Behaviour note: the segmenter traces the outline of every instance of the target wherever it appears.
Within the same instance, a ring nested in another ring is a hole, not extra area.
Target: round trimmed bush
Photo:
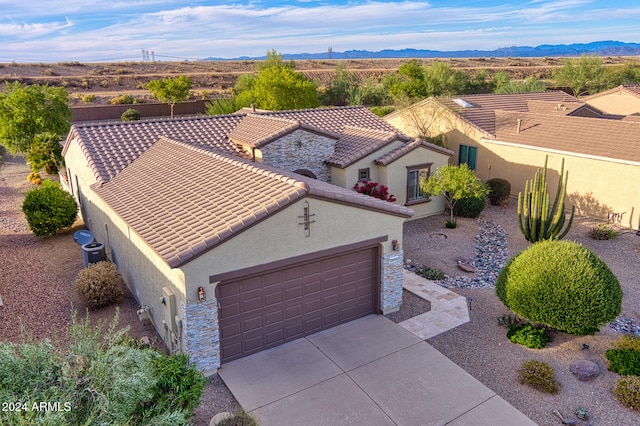
[[[480,197],[473,197],[463,198],[458,201],[456,205],[459,217],[472,218],[478,218],[486,206],[486,200],[484,196]]]
[[[136,121],[140,120],[141,116],[140,112],[138,110],[131,108],[130,108],[123,112],[121,116],[121,121]]]
[[[605,263],[589,250],[575,242],[555,240],[544,240],[536,243],[512,258],[499,274],[496,284],[496,293],[500,300],[512,311],[519,316],[571,334],[582,335],[594,333],[602,325],[615,319],[621,311],[622,291],[619,281]]]
[[[75,221],[77,216],[77,205],[72,195],[60,187],[59,183],[48,180],[42,180],[38,177],[32,178],[32,182],[36,185],[43,184],[39,188],[31,190],[26,193],[25,199],[22,205],[22,210],[25,215],[28,225],[35,236],[44,236],[53,235],[59,230],[66,228],[71,227]]]
[[[122,287],[122,281],[115,264],[104,261],[90,265],[79,272],[75,282],[77,290],[82,298],[87,304],[89,308],[97,308],[106,306],[120,298],[123,294]]]
[[[489,200],[492,205],[500,205],[508,199],[510,195],[511,190],[511,186],[510,182],[504,179],[500,178],[491,178],[486,183],[490,189],[488,196]]]

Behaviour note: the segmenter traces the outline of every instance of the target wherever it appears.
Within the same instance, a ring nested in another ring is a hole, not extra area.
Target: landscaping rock
[[[473,273],[475,270],[473,266],[466,264],[460,261],[458,261],[457,264],[458,268],[465,272]]]
[[[573,374],[577,376],[580,381],[588,381],[592,380],[597,377],[601,373],[597,364],[591,361],[587,360],[579,360],[574,362],[570,366],[570,370]]]

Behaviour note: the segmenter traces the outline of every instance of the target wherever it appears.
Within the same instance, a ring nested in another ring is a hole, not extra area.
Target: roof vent
[[[464,108],[472,108],[473,106],[472,104],[468,102],[461,98],[452,98],[453,102]]]

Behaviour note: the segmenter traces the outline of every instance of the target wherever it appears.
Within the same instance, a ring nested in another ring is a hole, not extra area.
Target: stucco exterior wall
[[[148,307],[152,322],[160,336],[166,337],[165,341],[170,350],[178,350],[180,341],[173,345],[162,322],[165,318],[166,305],[160,303],[163,296],[162,288],[167,286],[176,296],[176,314],[179,315],[178,307],[185,302],[185,286],[184,275],[180,269],[172,269],[152,250],[148,247],[134,231],[115,214],[108,214],[110,208],[102,199],[93,192],[89,186],[95,182],[95,177],[89,168],[77,143],[72,143],[65,156],[66,165],[71,172],[70,180],[73,184],[76,200],[81,199],[83,219],[96,240],[104,243],[107,257],[118,265],[118,270],[124,281],[140,305]],[[175,332],[179,334],[181,330],[172,325]],[[82,255],[79,249],[78,257]]]
[[[330,168],[324,163],[334,152],[336,140],[304,130],[296,130],[257,150],[256,158],[261,159],[262,163],[290,171],[301,169],[307,169],[313,172],[316,176],[318,180],[325,182],[331,182]]]
[[[630,94],[622,92],[619,92],[595,97],[588,100],[587,103],[597,108],[606,113],[610,114],[625,115],[640,114],[640,98]]]
[[[587,158],[566,153],[551,153],[522,146],[507,145],[485,140],[482,145],[484,155],[479,156],[478,168],[493,170],[492,177],[501,177],[510,181],[513,195],[523,190],[526,180],[532,179],[537,169],[544,166],[545,158],[548,154],[548,179],[550,195],[554,195],[559,176],[562,160],[565,159],[565,171],[569,172],[567,191],[568,206],[575,205],[577,214],[605,219],[609,213],[624,213],[621,225],[638,229],[640,221],[640,165],[618,163],[611,160]]]

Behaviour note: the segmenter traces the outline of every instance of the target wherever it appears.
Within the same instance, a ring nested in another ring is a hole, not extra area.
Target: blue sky
[[[141,50],[153,51],[157,60],[176,60],[214,57],[263,56],[270,48],[282,53],[314,53],[327,51],[330,45],[334,51],[399,49],[408,48],[438,50],[488,50],[515,45],[566,44],[605,40],[640,42],[640,4],[637,0],[593,1],[586,0],[478,1],[395,1],[385,0],[371,1],[351,0],[319,1],[307,0],[253,1],[105,0],[0,0],[0,62],[119,61],[142,60]]]

